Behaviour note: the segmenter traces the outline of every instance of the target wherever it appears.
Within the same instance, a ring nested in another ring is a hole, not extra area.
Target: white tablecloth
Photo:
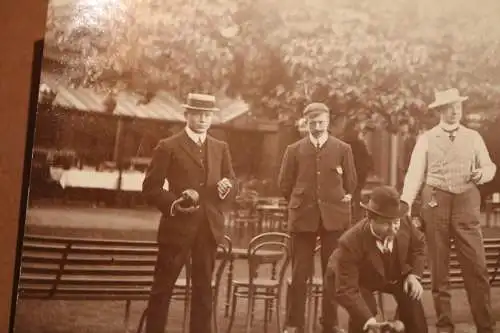
[[[90,169],[75,169],[65,170],[57,168],[51,168],[50,171],[52,179],[58,181],[63,188],[72,187],[95,189],[101,189],[114,190],[118,188],[119,171],[98,171]],[[145,175],[143,172],[137,171],[122,171],[121,188],[123,191],[142,192],[142,185]],[[168,182],[165,180],[164,189],[168,190]]]
[[[85,188],[102,189],[106,189],[110,190],[117,189],[118,183],[118,171],[98,171],[90,170],[70,169],[63,172],[59,181],[62,187],[62,188],[71,187]]]

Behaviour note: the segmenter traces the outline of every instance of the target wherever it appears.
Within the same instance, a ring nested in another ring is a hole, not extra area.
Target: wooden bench
[[[485,199],[485,207],[486,223],[487,227],[496,226],[497,224],[497,218],[500,214],[500,193],[493,193],[492,195]]]
[[[131,301],[145,300],[149,298],[158,249],[157,242],[68,238],[33,235],[24,235],[20,278],[18,286],[18,294],[20,298],[25,299],[68,300],[125,301],[125,315],[124,320],[125,332],[128,328]],[[226,246],[219,245],[218,262],[216,266],[214,282],[216,303],[222,274],[231,257],[232,246],[229,238],[226,237]],[[179,278],[173,293],[173,300],[189,300],[190,288],[186,288],[186,281],[185,274]],[[189,302],[185,302],[185,320]]]

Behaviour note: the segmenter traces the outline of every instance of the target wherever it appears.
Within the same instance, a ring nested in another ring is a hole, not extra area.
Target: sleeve
[[[278,177],[278,185],[281,192],[285,199],[289,201],[292,192],[296,176],[296,165],[293,154],[293,150],[289,145],[285,151],[282,161]]]
[[[474,144],[475,163],[475,167],[481,170],[482,175],[478,183],[478,184],[482,184],[486,183],[490,181],[494,178],[496,171],[497,167],[492,161],[484,141],[481,135],[476,132],[477,135]]]
[[[146,171],[146,174],[142,186],[142,192],[147,203],[157,207],[165,216],[171,216],[172,211],[171,211],[173,203],[177,197],[177,195],[171,191],[163,188],[171,160],[171,152],[163,145],[160,142],[155,148],[153,154],[152,159]]]
[[[418,138],[413,150],[407,172],[405,178],[401,198],[404,201],[411,207],[412,207],[414,201],[419,192],[424,181],[427,165],[427,159],[428,141],[426,135],[422,135]]]
[[[358,283],[359,279],[359,264],[355,254],[342,241],[339,245],[338,261],[335,276],[336,276],[335,283],[335,294],[337,302],[343,307],[344,307],[351,317],[357,318],[361,322],[367,322],[370,318],[376,316],[369,308],[362,296]]]
[[[350,145],[346,145],[345,152],[342,162],[342,167],[344,171],[343,178],[344,188],[347,193],[352,195],[356,189],[358,178],[355,165],[352,149]]]
[[[417,276],[420,280],[423,276],[423,275],[426,264],[426,245],[424,233],[417,229],[413,224],[408,217],[411,232],[410,245],[411,243],[410,252],[410,264],[411,268],[409,273]]]

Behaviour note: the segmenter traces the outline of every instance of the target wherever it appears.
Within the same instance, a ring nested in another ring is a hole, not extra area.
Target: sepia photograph
[[[500,4],[497,0],[464,1],[314,0],[48,0],[26,213],[21,241],[13,333],[366,333],[500,333],[500,133],[500,30],[496,29]]]

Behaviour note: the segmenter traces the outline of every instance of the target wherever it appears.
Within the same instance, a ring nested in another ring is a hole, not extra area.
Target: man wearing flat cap
[[[367,212],[367,217],[355,225],[340,238],[339,245],[330,258],[324,279],[325,291],[324,298],[336,300],[349,314],[349,324],[348,333],[377,332],[378,323],[376,319],[377,307],[374,295],[375,291],[392,294],[396,300],[399,318],[404,324],[406,333],[427,333],[428,329],[424,311],[421,301],[423,290],[420,282],[425,266],[425,244],[423,234],[417,230],[407,215],[409,206],[399,198],[399,194],[395,188],[388,186],[381,186],[373,189],[369,202],[361,205]]]
[[[189,94],[185,106],[185,116],[187,124],[184,130],[159,142],[155,149],[143,183],[143,193],[148,203],[158,208],[162,213],[157,237],[159,248],[152,289],[146,314],[146,333],[164,333],[172,292],[175,283],[184,265],[191,259],[192,295],[191,293],[190,333],[206,332],[211,328],[212,308],[212,277],[217,247],[217,243],[222,241],[224,236],[224,221],[223,212],[236,193],[235,177],[227,144],[207,135],[216,108],[214,96],[202,94]],[[164,182],[168,180],[168,190],[164,189]]]
[[[449,272],[450,240],[454,240],[455,248],[459,258],[472,313],[478,333],[493,333],[495,323],[492,312],[490,290],[480,223],[480,195],[477,185],[489,182],[495,176],[496,168],[490,157],[483,140],[479,133],[460,124],[462,116],[462,102],[468,98],[461,96],[456,88],[435,92],[435,100],[429,107],[439,113],[440,121],[438,125],[418,137],[405,178],[403,192],[401,198],[411,206],[416,196],[420,193],[421,201],[420,213],[424,222],[432,280],[432,291],[437,319],[436,325],[439,332],[455,332],[451,314],[451,299],[448,282]]]
[[[303,333],[304,328],[307,281],[312,273],[317,236],[321,241],[321,264],[323,274],[329,257],[337,245],[337,240],[351,224],[351,198],[357,182],[352,152],[349,145],[328,134],[330,111],[324,103],[311,103],[304,109],[304,117],[307,122],[308,135],[287,147],[283,158],[278,181],[281,192],[288,201],[288,222],[291,235],[292,277],[286,324],[286,332],[296,332]],[[337,308],[334,303],[322,301],[322,317],[323,333],[338,332],[337,323]]]

